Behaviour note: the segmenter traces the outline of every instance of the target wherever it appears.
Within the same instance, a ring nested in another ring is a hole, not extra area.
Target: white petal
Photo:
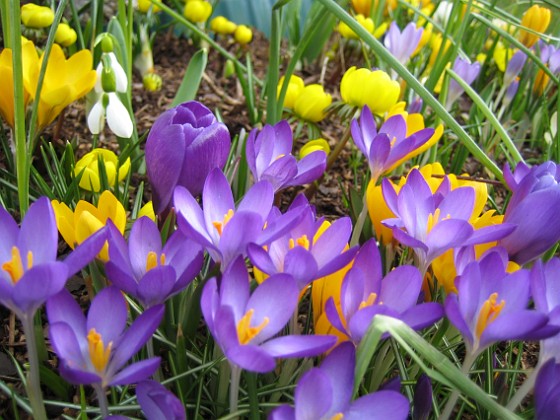
[[[99,134],[103,130],[105,119],[105,111],[103,107],[102,100],[98,100],[95,104],[88,115],[87,119],[88,127],[92,134]]]
[[[120,100],[117,94],[113,92],[114,93],[109,93],[109,103],[107,107],[107,122],[110,128],[118,137],[129,138],[133,135],[133,124],[127,109]]]
[[[116,82],[116,90],[119,92],[126,92],[128,87],[128,83],[126,74],[123,68],[118,61],[114,53],[108,53],[110,57],[111,61],[111,66],[115,72]]]

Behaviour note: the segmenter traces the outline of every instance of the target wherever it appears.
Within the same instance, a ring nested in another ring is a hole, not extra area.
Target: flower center
[[[501,302],[497,305],[498,293],[492,293],[488,299],[484,302],[480,310],[477,322],[476,329],[476,334],[479,338],[488,325],[494,321],[500,313],[505,305],[505,300],[501,300]]]
[[[109,344],[105,347],[103,340],[100,334],[93,327],[89,332],[87,336],[89,351],[90,358],[93,365],[98,372],[103,372],[105,369],[110,357],[113,342],[109,342]]]
[[[300,246],[307,250],[309,250],[310,242],[307,236],[305,234],[295,240],[291,238],[289,241],[289,249],[293,249],[296,246]]]
[[[338,413],[334,415],[329,419],[332,420],[342,420],[344,417],[343,413]]]
[[[12,259],[6,262],[2,265],[2,269],[7,272],[10,276],[13,283],[16,284],[20,280],[23,275],[25,271],[21,257],[19,249],[15,246],[13,246],[11,252]],[[31,251],[28,251],[27,256],[27,270],[31,269],[33,265],[33,256]]]
[[[146,261],[146,272],[158,266],[158,258],[156,252],[152,251],[150,251],[147,256]],[[159,258],[159,265],[163,266],[165,263],[166,258],[164,253],[162,253]]]
[[[429,214],[427,224],[427,233],[431,232],[433,228],[440,220],[441,213],[439,208],[437,208],[434,212]],[[450,219],[451,215],[449,213],[448,215],[441,219],[442,220]]]
[[[375,302],[377,298],[377,294],[375,293],[370,293],[370,294],[367,299],[361,302],[358,308],[358,310],[360,310],[366,307],[372,306]]]
[[[254,313],[254,309],[250,309],[240,320],[237,325],[237,332],[240,344],[245,345],[249,343],[259,332],[269,324],[269,318],[267,317],[264,318],[260,325],[251,327],[251,323],[252,317]]]
[[[212,224],[216,229],[217,230],[219,235],[221,236],[226,225],[234,215],[234,211],[230,208],[227,213],[224,216],[222,221],[221,222],[217,221],[212,222]]]

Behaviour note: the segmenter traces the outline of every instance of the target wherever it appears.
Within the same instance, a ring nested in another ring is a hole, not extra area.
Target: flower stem
[[[147,347],[148,357],[151,358],[155,357],[154,345],[153,340],[153,336],[151,336],[148,341],[147,343]],[[154,371],[153,379],[158,382],[162,382],[161,381],[160,367],[159,366],[155,372]]]
[[[513,412],[516,410],[516,409],[527,395],[534,387],[537,377],[539,371],[541,366],[538,364],[527,377],[521,386],[516,392],[512,398],[508,403],[506,408]]]
[[[98,400],[99,407],[101,414],[102,418],[109,417],[108,402],[104,387],[100,384],[102,383],[97,383],[92,386],[95,390]]]
[[[236,412],[238,407],[238,403],[239,389],[241,374],[241,368],[235,365],[231,364],[230,388],[230,415]]]
[[[350,126],[349,124],[345,131],[342,138],[328,157],[327,166],[326,170],[328,171],[333,165],[340,154],[341,152],[344,148],[351,135],[351,131]]]
[[[454,389],[444,408],[444,409],[439,418],[441,420],[445,420],[449,419],[452,413],[460,394],[458,390]],[[467,376],[473,364],[476,359],[476,354],[468,352],[464,360],[461,371]]]
[[[27,381],[27,392],[32,409],[34,418],[40,420],[47,419],[46,411],[44,406],[40,384],[39,363],[35,333],[34,322],[34,316],[27,315],[22,318],[24,332],[27,342],[27,347],[29,362],[29,371]]]

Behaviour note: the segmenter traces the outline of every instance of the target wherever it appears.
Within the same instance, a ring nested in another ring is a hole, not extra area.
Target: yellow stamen
[[[213,226],[217,229],[219,235],[221,236],[226,225],[234,215],[234,211],[230,208],[226,214],[225,214],[223,219],[221,222],[217,221],[212,222]]]
[[[285,154],[279,154],[275,159],[275,161],[285,156]]]
[[[375,293],[370,293],[370,294],[366,300],[361,302],[359,306],[358,310],[360,310],[366,307],[372,306],[375,302],[377,298],[377,294]]]
[[[147,256],[146,261],[146,271],[149,271],[154,268],[158,266],[158,262],[157,255],[154,251],[150,251]],[[165,254],[162,253],[160,256],[159,263],[161,266],[165,265]]]
[[[480,337],[488,325],[494,321],[500,313],[505,305],[505,300],[501,300],[500,304],[497,304],[498,293],[492,293],[489,298],[485,301],[480,310],[477,322],[476,329],[476,333],[477,337]]]
[[[296,246],[300,246],[307,250],[309,250],[310,242],[307,236],[305,234],[295,240],[291,238],[289,241],[289,249],[293,249]]]
[[[24,268],[19,249],[15,246],[13,246],[11,252],[12,259],[2,264],[2,269],[10,275],[11,279],[14,284],[20,280],[24,273]],[[27,270],[31,269],[33,265],[33,256],[31,251],[28,251],[27,256]]]
[[[103,340],[100,334],[93,327],[89,332],[87,336],[89,347],[89,353],[91,361],[93,365],[98,372],[103,372],[105,369],[109,360],[113,343],[114,342],[110,342],[105,348]]]
[[[427,228],[427,232],[429,233],[437,223],[440,215],[440,208],[436,209],[434,213],[430,213],[428,217]]]
[[[330,420],[342,420],[344,417],[343,413],[338,413],[333,416],[332,416]]]
[[[240,344],[246,345],[264,328],[268,325],[269,321],[268,317],[264,318],[260,325],[251,328],[251,320],[254,313],[254,309],[250,309],[240,320],[237,325],[237,331]]]

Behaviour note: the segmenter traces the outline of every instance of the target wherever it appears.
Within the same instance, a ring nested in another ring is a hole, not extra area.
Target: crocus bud
[[[170,205],[173,191],[177,185],[185,187],[195,196],[201,193],[206,178],[212,169],[217,167],[222,168],[227,160],[231,144],[230,134],[226,126],[218,121],[212,112],[199,102],[191,101],[182,104],[165,112],[156,120],[147,139],[145,150],[147,173],[152,185],[154,208],[157,214],[164,212]]]
[[[388,74],[380,70],[372,71],[365,68],[356,69],[356,67],[352,67],[347,70],[342,79],[340,87],[341,95],[344,102],[350,105],[361,108],[365,105],[368,105],[371,111],[376,114],[382,114],[390,109],[397,102],[400,92],[400,86],[398,82],[391,80]]]
[[[417,381],[415,388],[413,403],[413,420],[427,420],[432,410],[432,387],[431,382],[429,378],[426,374],[421,374]]]
[[[332,99],[331,95],[325,92],[323,86],[316,84],[312,84],[305,87],[295,101],[294,106],[294,111],[297,116],[306,121],[317,122],[321,121],[325,116],[326,108],[332,103]]]
[[[144,88],[148,91],[154,92],[160,90],[162,86],[162,77],[155,73],[148,73],[144,75],[143,80],[143,84]]]
[[[538,257],[560,240],[560,220],[557,216],[557,210],[560,206],[560,168],[553,162],[549,161],[531,168],[521,162],[512,173],[507,165],[504,170],[504,177],[508,186],[512,191],[512,196],[508,204],[503,223],[509,223],[517,225],[516,229],[508,236],[497,243],[504,247],[508,252],[510,259],[520,264],[524,264]]]
[[[60,23],[57,28],[55,35],[55,42],[65,47],[67,47],[75,43],[77,39],[77,35],[76,31],[67,24],[63,23]]]
[[[54,13],[49,7],[41,6],[32,3],[28,3],[21,7],[21,20],[24,25],[29,28],[44,28],[49,26],[53,23],[54,19]]]
[[[184,11],[184,15],[189,21],[197,23],[203,23],[208,19],[212,12],[212,8],[211,4],[205,1],[199,0],[189,0],[185,5]]]
[[[244,25],[238,25],[234,33],[234,38],[236,42],[242,45],[245,45],[251,42],[253,35],[252,31],[248,26]]]
[[[210,25],[210,29],[214,32],[221,35],[229,35],[234,33],[237,27],[235,23],[230,21],[223,16],[217,16],[211,20]]]
[[[533,30],[533,31],[543,33],[549,26],[551,18],[551,11],[547,8],[535,4],[526,11],[522,18],[521,25]],[[521,30],[518,37],[523,44],[529,48],[535,44],[538,40],[540,36],[528,32],[524,30]]]

